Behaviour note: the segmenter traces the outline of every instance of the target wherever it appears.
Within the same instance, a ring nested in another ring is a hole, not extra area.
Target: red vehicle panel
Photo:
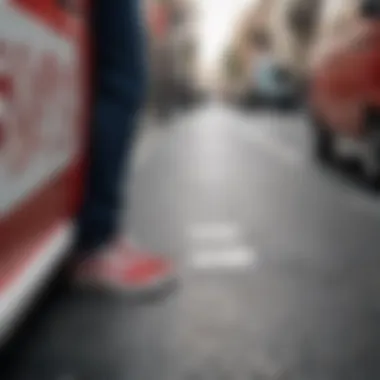
[[[311,84],[311,106],[313,113],[318,115],[328,127],[339,133],[355,136],[363,133],[365,111],[370,107],[380,108],[380,22],[364,21],[352,35],[347,36],[338,46],[334,46],[320,61],[313,74]]]
[[[19,310],[24,308],[31,294],[58,263],[69,243],[73,216],[80,203],[82,183],[82,171],[84,162],[85,126],[88,91],[88,54],[86,12],[83,1],[70,2],[78,7],[68,7],[69,3],[50,0],[5,0],[0,3],[0,334],[5,324],[10,324]]]
[[[363,0],[359,8],[362,16],[353,26],[349,34],[344,36],[336,36],[337,42],[333,41],[332,45],[316,64],[311,80],[310,93],[310,108],[315,135],[315,152],[317,157],[326,163],[334,163],[341,157],[344,146],[345,155],[348,150],[351,158],[360,158],[360,166],[365,179],[373,189],[380,190],[380,3],[373,0]]]

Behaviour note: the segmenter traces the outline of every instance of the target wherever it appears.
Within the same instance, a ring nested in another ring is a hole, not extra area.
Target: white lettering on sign
[[[200,269],[237,268],[243,268],[252,267],[257,258],[256,253],[249,246],[233,246],[231,247],[227,247],[207,249],[202,249],[195,251],[191,254],[191,264],[193,268]]]
[[[78,133],[78,123],[82,106],[80,99],[79,56],[75,42],[55,34],[42,25],[15,10],[0,3],[0,215],[11,209],[27,196],[48,181],[58,172],[66,167],[77,151]]]

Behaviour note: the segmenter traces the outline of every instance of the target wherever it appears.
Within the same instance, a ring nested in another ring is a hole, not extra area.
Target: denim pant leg
[[[129,166],[137,124],[137,114],[143,100],[146,84],[144,37],[144,32],[140,17],[139,0],[97,0],[93,2],[92,22],[95,46],[94,95],[93,113],[90,128],[89,170],[86,182],[84,203],[78,219],[78,245],[85,248],[91,248],[103,243],[115,233],[122,204],[122,188],[125,176],[124,165]]]

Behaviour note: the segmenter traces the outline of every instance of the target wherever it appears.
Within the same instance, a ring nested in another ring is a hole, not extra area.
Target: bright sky
[[[201,19],[200,22],[200,49],[201,69],[208,71],[214,67],[229,38],[233,26],[243,7],[256,0],[195,0],[198,4]]]
[[[253,3],[258,0],[194,0],[197,4],[201,18],[200,23],[200,38],[201,60],[201,66],[203,69],[213,67],[224,48],[225,44],[228,40],[234,23],[242,10],[248,4]],[[329,6],[327,10],[331,15],[335,12],[340,9],[343,4],[348,0],[326,0]]]

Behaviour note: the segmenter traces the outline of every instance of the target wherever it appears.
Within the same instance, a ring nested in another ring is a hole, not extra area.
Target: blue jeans
[[[116,231],[122,203],[122,182],[125,177],[124,164],[129,165],[137,124],[137,114],[143,102],[146,88],[145,39],[140,15],[139,0],[97,0],[93,2],[91,23],[94,39],[94,94],[90,132],[89,167],[86,180],[84,201],[82,209],[78,217],[78,229],[77,244],[83,249],[92,249],[112,238]]]

